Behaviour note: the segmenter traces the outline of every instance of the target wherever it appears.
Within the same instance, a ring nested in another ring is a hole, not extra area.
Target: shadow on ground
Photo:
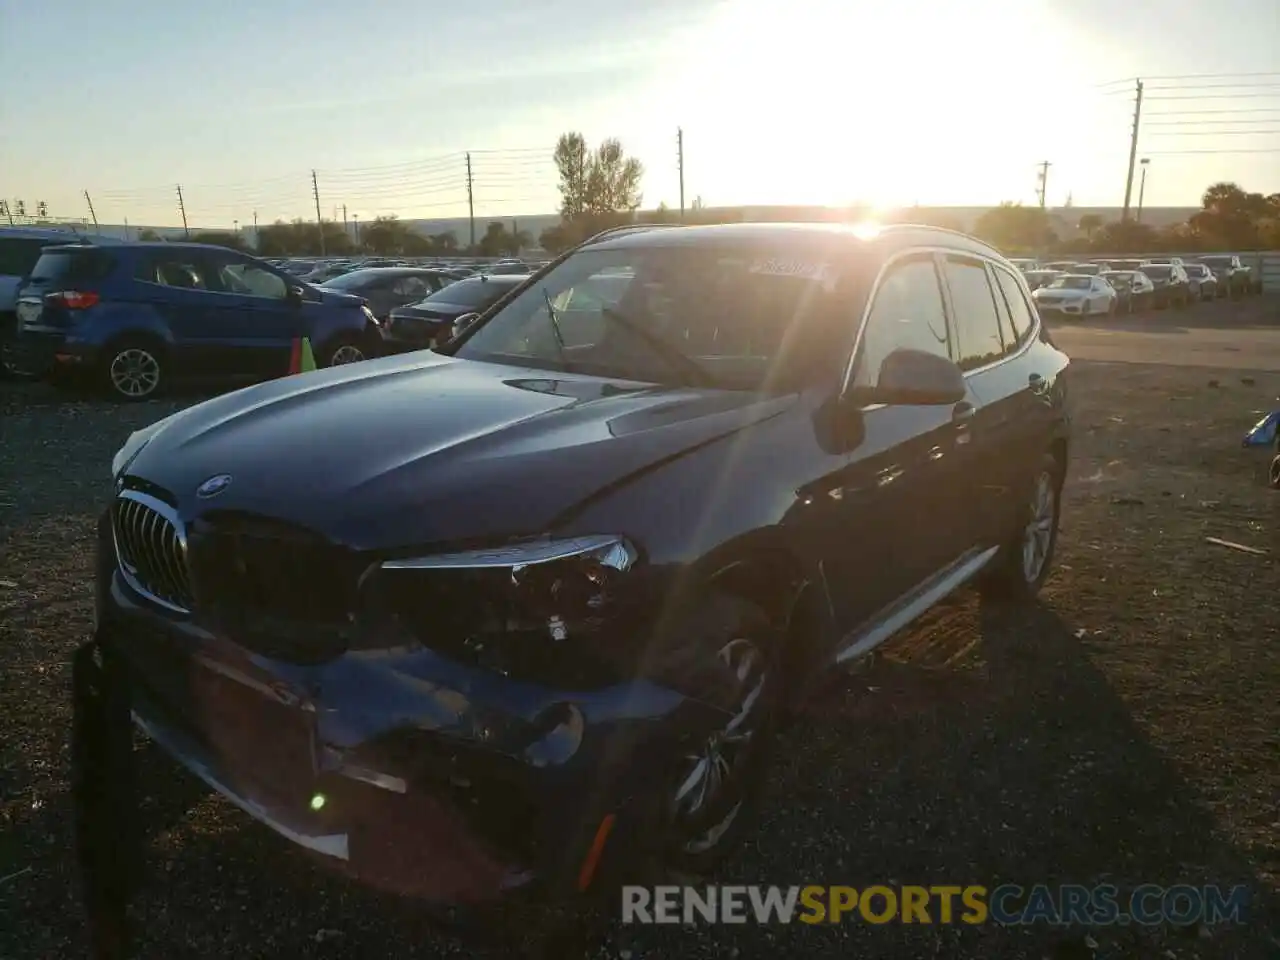
[[[1111,883],[1126,891],[1141,883],[1253,885],[1257,866],[1215,836],[1214,824],[1194,792],[1144,734],[1102,673],[1091,664],[1071,626],[1043,604],[1018,610],[986,608],[963,594],[885,650],[875,662],[841,677],[815,698],[785,736],[760,826],[747,847],[714,881],[773,884],[896,884]],[[218,799],[202,799],[198,785],[151,749],[142,748],[142,776],[152,839],[149,881],[137,909],[145,930],[141,956],[347,957],[511,956],[513,948],[464,944],[423,924],[415,904],[386,901],[331,874]],[[739,958],[962,955],[988,957],[1275,957],[1276,904],[1258,896],[1245,926],[1212,928],[1116,927],[1081,929],[847,923],[832,927],[609,927],[594,956]],[[7,824],[2,850],[46,849],[48,855],[0,889],[1,953],[14,958],[76,955],[83,949],[72,889],[69,846],[46,840],[65,836],[69,819],[65,794]],[[539,924],[524,917],[516,934],[530,950]]]

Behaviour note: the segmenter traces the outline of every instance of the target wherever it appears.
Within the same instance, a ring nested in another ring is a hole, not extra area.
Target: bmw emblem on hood
[[[232,484],[232,475],[222,474],[210,477],[201,483],[196,490],[196,497],[203,499],[211,498],[220,494]]]

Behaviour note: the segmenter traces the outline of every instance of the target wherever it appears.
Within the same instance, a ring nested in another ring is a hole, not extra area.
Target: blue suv
[[[17,328],[10,362],[18,371],[40,375],[87,374],[116,398],[134,401],[149,398],[171,381],[183,379],[228,380],[239,378],[264,379],[288,373],[292,346],[297,338],[310,338],[319,367],[356,362],[379,353],[382,334],[362,298],[306,285],[260,260],[229,249],[208,245],[173,243],[130,243],[105,246],[86,244],[47,247],[18,290],[16,309]]]

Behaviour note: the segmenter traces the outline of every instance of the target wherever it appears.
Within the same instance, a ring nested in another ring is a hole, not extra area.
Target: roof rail
[[[635,223],[622,225],[604,230],[585,240],[581,245],[586,246],[605,239],[637,232],[643,232],[653,229],[673,228],[681,226],[681,224],[669,223]]]

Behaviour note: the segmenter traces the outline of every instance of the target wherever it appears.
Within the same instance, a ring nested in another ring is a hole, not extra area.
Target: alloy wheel
[[[146,397],[155,391],[160,382],[160,364],[156,357],[146,349],[139,347],[129,347],[120,351],[113,357],[109,369],[109,375],[112,386],[122,396],[134,399]]]
[[[1047,471],[1042,471],[1036,480],[1030,503],[1030,518],[1024,530],[1022,556],[1022,572],[1027,583],[1035,584],[1043,573],[1050,549],[1056,517],[1057,504],[1052,475]]]
[[[733,788],[749,761],[753,737],[758,733],[762,710],[761,698],[766,680],[763,654],[751,640],[738,638],[725,643],[716,656],[732,678],[736,690],[730,719],[684,759],[686,763],[672,802],[673,814],[683,840],[683,851],[687,854],[701,854],[713,848],[729,829],[740,812],[744,802],[740,795],[734,800]]]
[[[334,366],[352,363],[360,362],[366,359],[364,352],[357,346],[350,344],[343,344],[335,349],[330,358],[329,365]]]

